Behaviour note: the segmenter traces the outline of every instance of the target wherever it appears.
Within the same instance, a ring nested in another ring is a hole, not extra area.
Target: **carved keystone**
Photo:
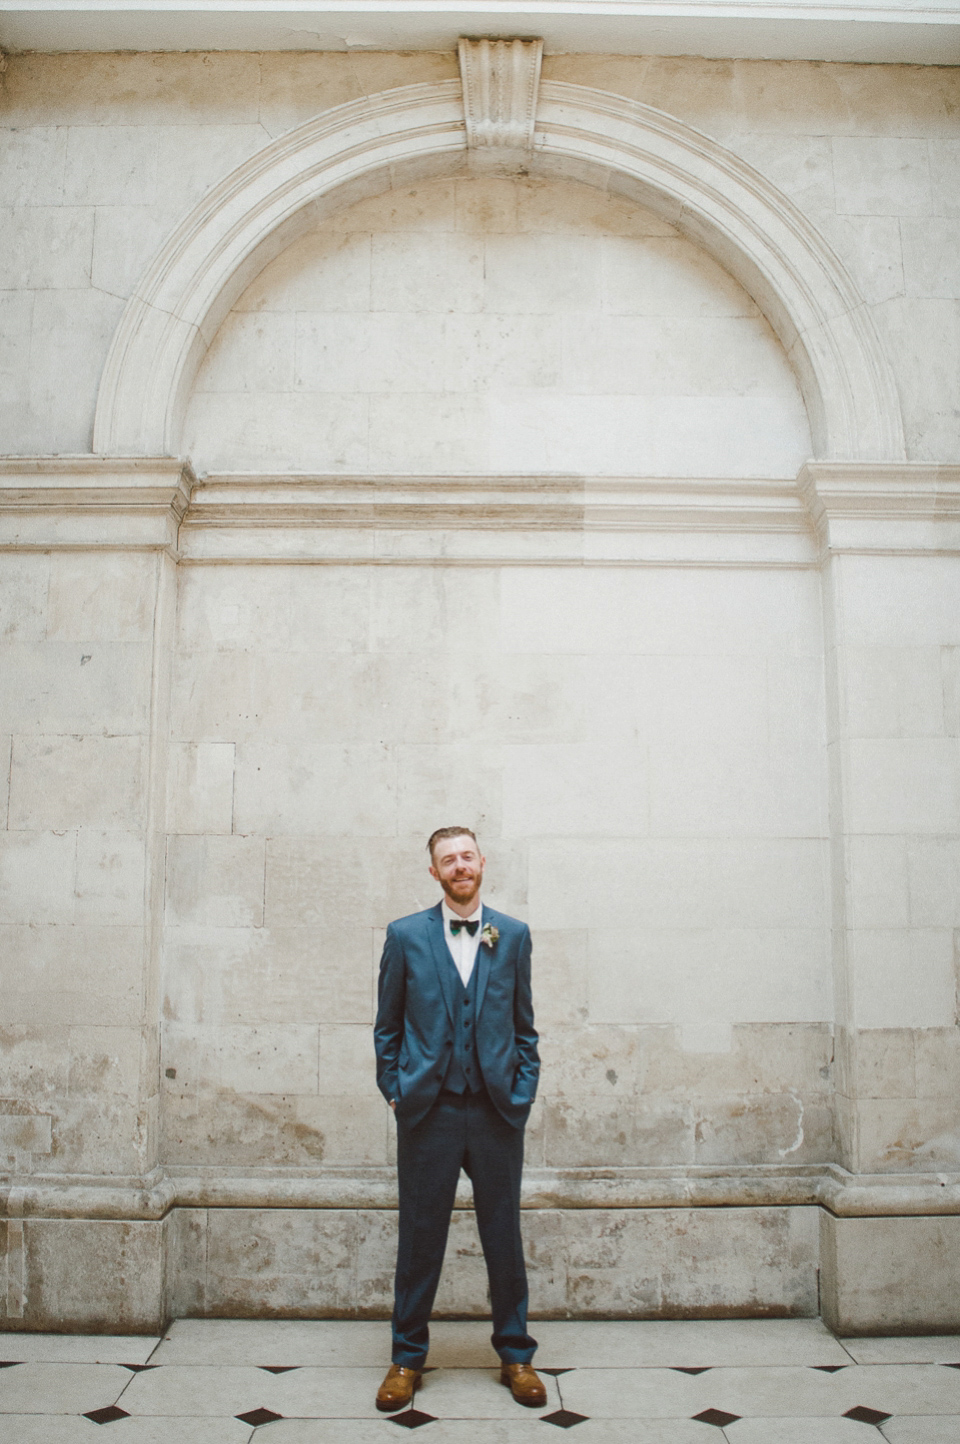
[[[543,44],[541,39],[461,39],[459,43],[459,61],[463,90],[468,148],[494,147],[517,151],[530,151],[533,147],[535,119]]]

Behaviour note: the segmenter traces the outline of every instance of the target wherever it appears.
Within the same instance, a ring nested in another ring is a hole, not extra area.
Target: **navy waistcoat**
[[[467,987],[464,986],[451,956],[448,962],[456,977],[454,1020],[454,1047],[452,1057],[442,1084],[442,1089],[459,1094],[480,1092],[484,1086],[476,1045],[476,1005],[478,968],[475,963]]]

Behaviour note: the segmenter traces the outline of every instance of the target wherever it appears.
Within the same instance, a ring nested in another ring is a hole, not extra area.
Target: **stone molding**
[[[471,39],[462,37],[457,47],[463,94],[468,149],[488,147],[524,151],[532,150],[543,46],[542,39]]]
[[[825,554],[839,551],[955,554],[960,552],[960,465],[807,462],[796,481],[773,478],[580,477],[560,474],[426,476],[398,475],[213,474],[197,480],[189,461],[171,457],[83,457],[0,457],[0,549],[68,547],[164,549],[180,561],[304,560],[337,564],[460,564],[817,566]]]
[[[960,465],[920,463],[873,465],[808,462],[797,476],[800,493],[814,523],[823,553],[845,552],[903,554],[929,553],[960,554]]]
[[[188,462],[172,457],[99,457],[86,455],[45,457],[0,457],[0,550],[80,546],[92,548],[161,549],[175,553],[179,526],[188,506],[196,479]]]
[[[710,138],[656,109],[587,87],[546,81],[540,85],[531,174],[575,179],[621,192],[656,210],[735,274],[761,306],[789,353],[805,396],[817,455],[824,458],[902,460],[904,447],[897,389],[870,314],[835,254],[797,208],[761,175]],[[415,178],[456,172],[467,164],[466,132],[459,81],[401,87],[328,111],[269,145],[231,173],[194,208],[159,251],[124,310],[104,366],[96,412],[93,449],[100,454],[173,454],[178,452],[183,411],[195,371],[223,318],[248,283],[301,232],[338,206]]]
[[[522,1207],[551,1210],[614,1209],[819,1207],[837,1217],[950,1216],[960,1214],[960,1174],[855,1175],[832,1163],[819,1166],[757,1166],[734,1169],[528,1169],[524,1172]],[[35,1177],[0,1188],[0,1218],[69,1218],[161,1221],[173,1208],[340,1209],[396,1209],[396,1182],[393,1168],[329,1169],[310,1174],[292,1172],[225,1175],[218,1171],[196,1172],[182,1169],[159,1170],[142,1180]],[[456,1207],[471,1207],[469,1194],[460,1190]]]

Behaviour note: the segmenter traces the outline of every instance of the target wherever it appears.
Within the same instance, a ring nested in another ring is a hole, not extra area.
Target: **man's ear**
[[[439,881],[439,874],[435,867],[431,864],[428,869],[429,873],[435,880]]]

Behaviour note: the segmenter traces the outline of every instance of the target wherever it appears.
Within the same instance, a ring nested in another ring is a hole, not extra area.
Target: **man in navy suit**
[[[531,996],[531,940],[527,925],[480,904],[484,863],[474,833],[468,828],[444,827],[429,838],[430,872],[445,894],[436,906],[393,922],[387,931],[379,973],[379,1004],[374,1034],[379,1088],[396,1115],[399,1200],[399,1231],[393,1321],[393,1362],[375,1399],[379,1410],[391,1412],[410,1404],[419,1384],[429,1345],[429,1319],[440,1275],[460,1168],[472,1179],[476,1217],[489,1277],[493,1325],[492,1343],[501,1360],[501,1380],[522,1405],[544,1407],[546,1390],[530,1364],[537,1344],[527,1331],[527,1285],[519,1218],[524,1126],[538,1086],[539,1062]]]

